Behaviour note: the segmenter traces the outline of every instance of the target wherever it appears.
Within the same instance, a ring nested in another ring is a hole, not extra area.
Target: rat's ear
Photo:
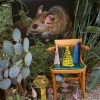
[[[55,18],[56,17],[52,14],[48,14],[45,19],[44,22],[46,24],[50,24]]]
[[[43,6],[44,5],[42,5],[38,8],[37,13],[36,15],[40,14],[41,12],[42,14]]]

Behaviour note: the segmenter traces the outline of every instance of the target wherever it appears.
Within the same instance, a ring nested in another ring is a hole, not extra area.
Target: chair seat
[[[55,65],[55,63],[52,67],[51,65],[51,69],[56,70],[77,70],[85,68],[86,67],[82,64],[77,64],[75,62],[73,67],[64,66],[60,65]]]

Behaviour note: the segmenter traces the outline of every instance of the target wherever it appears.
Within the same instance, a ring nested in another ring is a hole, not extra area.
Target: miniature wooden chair
[[[90,49],[89,47],[82,45],[81,44],[81,48],[79,53],[80,53],[79,55],[81,56],[79,57],[80,61],[79,64],[74,64],[74,66],[69,68],[70,67],[64,67],[61,65],[60,64],[57,68],[57,65],[53,64],[50,68],[50,69],[52,76],[53,85],[54,95],[54,100],[57,100],[57,86],[56,75],[59,74],[77,74],[77,77],[67,77],[66,80],[78,80],[82,89],[83,96],[84,100],[86,98],[85,85],[85,77],[86,67],[87,67],[82,60],[82,53],[84,50],[89,51]],[[82,39],[64,39],[60,40],[55,40],[55,45],[57,44],[59,48],[62,48],[67,46],[71,47],[75,47],[78,42],[82,44]],[[50,52],[55,52],[56,46],[55,46],[48,48],[47,51]]]

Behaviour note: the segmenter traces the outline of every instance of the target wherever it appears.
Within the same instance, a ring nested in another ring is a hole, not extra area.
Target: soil
[[[86,99],[83,99],[82,94],[82,92],[79,85],[77,81],[73,81],[75,86],[78,88],[79,95],[79,99],[77,100],[100,100],[100,83],[97,85],[95,89],[88,91],[86,89]],[[58,92],[58,98],[63,97],[64,97],[64,100],[75,100],[73,97],[73,93],[69,92],[70,93],[64,93],[66,94]],[[0,88],[0,100],[5,100],[4,95],[3,89],[2,91]],[[86,74],[86,84],[89,79],[91,73],[87,73],[89,74]],[[31,95],[31,91],[28,91],[28,95]],[[27,100],[29,100],[28,98]],[[30,100],[32,100],[31,98]],[[72,84],[72,83],[71,82],[71,84]],[[26,100],[26,99],[25,98],[25,100]]]

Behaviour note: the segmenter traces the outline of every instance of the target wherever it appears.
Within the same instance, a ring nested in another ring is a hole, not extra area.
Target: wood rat
[[[59,36],[63,38],[71,38],[72,32],[71,33],[72,27],[72,21],[69,15],[67,10],[60,6],[53,6],[48,12],[46,11],[43,12],[42,9],[43,11],[43,5],[42,5],[38,8],[37,12],[36,17],[35,17],[30,25],[27,30],[26,35],[29,36],[31,34],[35,35],[37,34],[42,36],[43,37],[55,36]]]

